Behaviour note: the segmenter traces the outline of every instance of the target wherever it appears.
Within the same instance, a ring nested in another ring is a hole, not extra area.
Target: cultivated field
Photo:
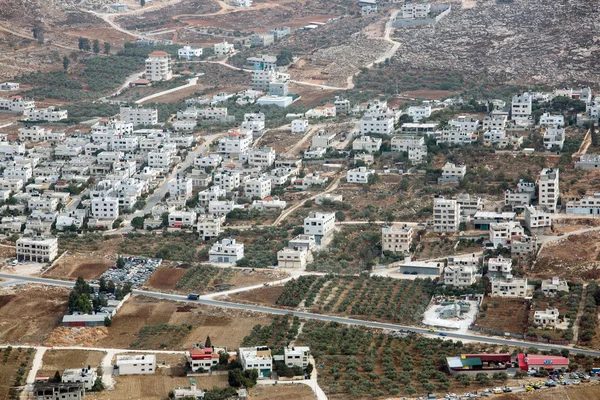
[[[241,293],[230,296],[233,300],[248,301],[258,301],[263,304],[293,309],[298,309],[331,314],[340,314],[365,319],[408,324],[420,321],[423,313],[431,298],[433,287],[431,280],[427,279],[403,280],[375,277],[331,276],[305,276],[286,282],[274,303],[271,302],[279,288],[261,288],[251,292]],[[260,301],[261,297],[266,300]]]
[[[8,348],[0,350],[0,399],[3,400],[17,398],[19,397],[13,397],[15,390],[14,386],[20,386],[24,384],[32,362],[35,353],[34,349],[16,348]]]
[[[0,343],[21,344],[42,344],[48,336],[59,324],[67,309],[68,289],[48,286],[28,285],[23,287],[19,285],[8,289],[0,289]]]

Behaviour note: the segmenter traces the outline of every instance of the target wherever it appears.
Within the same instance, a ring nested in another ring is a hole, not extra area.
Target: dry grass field
[[[528,311],[525,307],[524,300],[520,299],[498,298],[485,297],[482,306],[487,304],[487,311],[481,311],[480,315],[475,324],[478,327],[495,330],[503,332],[522,333],[524,332]],[[497,307],[492,306],[495,302],[499,303]],[[485,313],[485,317],[481,317],[481,313]]]
[[[260,385],[252,389],[249,394],[252,400],[286,400],[290,399],[301,400],[311,400],[315,398],[314,393],[310,387],[304,384],[279,384],[281,385],[272,386]]]
[[[45,276],[67,279],[75,279],[80,276],[87,280],[92,279],[96,279],[112,265],[114,265],[115,260],[96,257],[80,253],[78,254],[69,253],[62,257],[53,268],[45,273]]]
[[[76,368],[84,368],[89,365],[93,368],[100,366],[102,360],[105,354],[104,352],[98,351],[68,350],[49,350],[44,354],[41,367],[37,374],[38,377],[45,376],[54,376],[55,371],[59,371],[62,374],[65,369]]]
[[[0,343],[23,344],[42,344],[48,336],[58,325],[67,309],[68,289],[64,288],[34,285],[28,285],[24,288],[14,287],[0,290]]]

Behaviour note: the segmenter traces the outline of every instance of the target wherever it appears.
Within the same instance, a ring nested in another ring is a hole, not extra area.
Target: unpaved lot
[[[314,393],[310,387],[304,384],[283,384],[274,386],[258,385],[250,391],[250,395],[253,400],[286,400],[290,399],[301,400],[311,400],[315,398]]]
[[[60,259],[53,268],[46,272],[44,275],[48,277],[75,279],[80,276],[87,280],[100,278],[98,277],[117,261],[109,257],[105,259],[80,253],[78,254],[67,254]],[[116,260],[116,253],[114,257]]]
[[[572,235],[551,243],[546,244],[541,251],[535,263],[532,271],[528,272],[529,275],[545,279],[551,276],[557,276],[574,280],[583,280],[596,279],[600,278],[600,232],[593,231],[577,235]]]
[[[162,375],[160,369],[156,374],[152,375],[138,376],[119,376],[115,377],[116,383],[114,391],[105,391],[97,395],[86,394],[86,400],[129,400],[133,399],[156,400],[162,400],[168,397],[168,392],[178,387],[190,387],[189,378],[181,377],[173,377]],[[195,377],[197,386],[206,389],[214,387],[227,387],[227,375],[204,377]]]
[[[502,332],[523,333],[525,329],[528,315],[528,311],[525,306],[525,301],[522,299],[517,299],[490,297],[485,297],[482,305],[482,309],[474,325],[481,328],[496,330]],[[487,305],[487,310],[483,311],[484,305]],[[486,317],[481,317],[483,313]],[[497,303],[496,307],[493,306]]]
[[[42,365],[37,374],[38,377],[47,376],[54,376],[55,371],[59,371],[62,374],[65,369],[72,369],[85,368],[89,365],[93,368],[100,366],[105,353],[100,351],[66,350],[48,350],[44,355],[42,361]]]
[[[0,343],[23,344],[42,344],[54,328],[56,328],[67,310],[68,289],[64,288],[38,285],[16,286],[0,290]]]

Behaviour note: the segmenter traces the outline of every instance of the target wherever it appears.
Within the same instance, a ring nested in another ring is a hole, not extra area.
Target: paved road
[[[144,209],[135,211],[135,213],[129,214],[124,222],[124,227],[117,230],[117,233],[124,233],[132,231],[133,229],[130,225],[132,219],[136,217],[151,213],[153,207],[158,204],[169,190],[169,182],[176,177],[176,174],[181,171],[185,171],[188,167],[192,165],[195,159],[200,155],[204,153],[215,140],[225,133],[217,133],[206,136],[202,136],[204,142],[196,147],[197,148],[188,153],[186,159],[177,165],[172,171],[164,180],[161,185],[157,187],[154,191],[146,200],[146,205]]]
[[[201,296],[199,300],[191,302],[211,306],[244,310],[279,315],[291,314],[300,318],[309,319],[382,329],[393,330],[401,330],[437,337],[437,334],[430,333],[428,329],[418,327],[368,321],[344,317],[281,309],[257,305],[240,304],[210,299],[210,296]],[[560,350],[567,347],[571,353],[600,357],[600,351],[574,348],[570,347],[508,339],[497,337],[490,337],[473,334],[446,331],[446,339],[462,340],[502,345],[524,347],[532,347],[542,350]],[[187,296],[140,290],[133,290],[133,294],[145,295],[159,299],[188,302]],[[65,281],[35,277],[29,277],[17,276],[21,281],[68,287],[72,287],[74,282]],[[14,275],[0,274],[0,278],[18,278]]]
[[[156,93],[145,97],[136,101],[135,100],[135,104],[140,104],[167,94],[182,90],[186,88],[192,87],[196,85],[199,78],[195,77],[190,79],[189,79],[188,83],[177,87]]]

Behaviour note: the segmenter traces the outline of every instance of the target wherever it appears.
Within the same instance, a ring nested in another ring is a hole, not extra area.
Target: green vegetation
[[[200,265],[195,265],[188,269],[176,286],[179,289],[183,289],[194,290],[202,292],[210,285],[216,285],[224,283],[230,280],[235,273],[235,270],[231,268],[220,268],[212,266]]]
[[[282,292],[276,301],[277,305],[288,307],[296,307],[304,300],[304,306],[316,312],[337,313],[384,321],[409,324],[419,322],[430,300],[435,288],[434,282],[430,279],[401,280],[385,277],[362,275],[358,277],[352,276],[343,276],[327,275],[322,277],[312,276],[304,276],[287,281]]]
[[[181,347],[183,340],[193,327],[192,325],[176,325],[162,324],[157,326],[144,326],[138,333],[137,339],[128,346],[131,348],[145,349],[160,348],[167,348],[172,349]]]
[[[584,307],[580,322],[579,339],[580,344],[589,345],[596,335],[596,329],[598,325],[597,319],[598,309],[598,300],[600,300],[600,289],[596,281],[589,281],[587,288],[587,294],[584,300]]]
[[[125,236],[123,241],[120,244],[121,253],[136,255],[153,258],[159,258],[167,260],[188,262],[199,261],[196,252],[197,247],[202,244],[197,235],[181,232],[176,232],[172,233],[164,232],[160,235],[151,234],[131,233]]]
[[[252,332],[242,340],[242,347],[263,346],[269,346],[272,350],[273,354],[283,354],[283,348],[288,345],[291,341],[295,339],[298,334],[300,323],[299,317],[293,317],[289,315],[280,316],[276,315],[270,325],[264,326],[259,324],[253,327]]]

